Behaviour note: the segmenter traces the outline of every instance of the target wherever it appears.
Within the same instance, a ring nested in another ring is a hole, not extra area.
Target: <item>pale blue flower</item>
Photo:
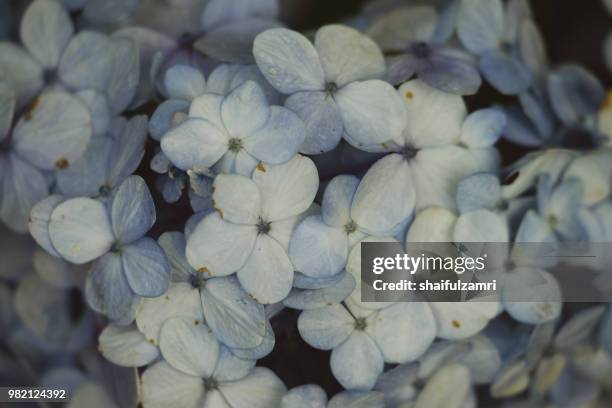
[[[380,309],[367,309],[350,300],[342,304],[334,304],[322,308],[302,311],[298,320],[298,328],[303,339],[313,347],[324,350],[332,350],[330,363],[332,372],[337,380],[347,389],[356,390],[368,390],[374,387],[379,375],[383,372],[384,363],[404,363],[416,360],[426,351],[436,336],[435,320],[427,303],[419,302],[408,302],[392,303]]]
[[[317,32],[314,45],[305,37],[297,32],[282,28],[268,30],[256,37],[253,50],[256,62],[262,73],[278,91],[289,96],[284,105],[296,113],[305,121],[307,129],[306,139],[300,151],[309,154],[319,154],[333,149],[344,134],[358,142],[369,140],[383,142],[395,136],[405,124],[401,102],[394,90],[388,83],[375,79],[384,76],[385,64],[380,48],[370,38],[346,26],[330,25],[321,28]]]
[[[17,94],[17,106],[23,106],[34,97],[45,86],[58,86],[72,91],[93,89],[105,95],[112,113],[117,114],[123,111],[132,100],[139,80],[139,63],[137,49],[131,41],[126,39],[110,39],[103,34],[92,31],[82,31],[75,35],[75,29],[66,10],[57,2],[50,0],[36,0],[26,10],[21,22],[20,35],[24,48],[10,43],[0,43],[0,77],[12,84]]]
[[[438,13],[433,7],[421,6],[414,6],[394,10],[375,19],[367,32],[380,46],[383,51],[389,55],[387,59],[388,69],[386,78],[393,84],[399,84],[409,79],[415,74],[422,80],[429,85],[444,91],[465,95],[476,93],[481,84],[481,79],[475,64],[471,59],[469,55],[458,49],[440,42],[436,35],[438,26],[443,20],[438,21]]]
[[[92,135],[91,118],[90,112],[76,97],[61,91],[49,91],[42,94],[28,110],[17,120],[13,121],[16,99],[12,90],[0,84],[0,183],[3,193],[0,197],[0,219],[13,230],[24,233],[27,229],[28,215],[33,205],[48,195],[49,172],[66,169],[83,155]]]
[[[280,408],[378,408],[384,408],[384,397],[382,393],[373,391],[367,392],[354,392],[346,391],[337,394],[328,401],[326,393],[320,386],[313,384],[307,384],[291,389],[282,399],[280,403]]]
[[[213,407],[228,405],[235,408],[264,407],[278,406],[282,397],[286,392],[286,388],[282,381],[268,368],[254,367],[254,361],[241,359],[235,356],[218,342],[209,328],[202,323],[196,324],[190,319],[176,317],[165,322],[161,329],[160,340],[160,350],[164,359],[147,368],[141,378],[141,394],[143,407],[147,408],[166,407],[170,405]]]
[[[134,308],[142,297],[155,297],[165,292],[169,284],[170,268],[164,252],[154,240],[143,236],[151,228],[155,221],[155,206],[144,181],[139,176],[130,176],[116,188],[106,202],[90,198],[80,197],[64,201],[60,198],[41,207],[37,218],[48,223],[47,235],[40,240],[56,254],[75,264],[83,264],[95,260],[87,278],[86,293],[88,302],[93,309],[107,315],[113,320],[127,319],[128,322],[133,318]]]
[[[216,177],[214,183],[213,202],[217,212],[205,216],[188,238],[186,252],[187,259],[194,269],[215,277],[225,276],[236,273],[243,288],[260,303],[274,303],[286,298],[292,286],[294,269],[287,253],[290,237],[295,226],[312,203],[318,187],[318,178],[316,168],[310,159],[298,155],[285,164],[260,166],[253,173],[252,178],[236,175],[221,174]]]
[[[520,57],[517,45],[518,34],[523,18],[528,17],[529,11],[520,6],[521,1],[509,1],[505,8],[502,0],[462,0],[458,16],[457,25],[459,38],[463,44],[470,52],[479,57],[479,68],[486,80],[501,93],[511,95],[518,94],[524,91],[531,85],[533,78],[532,74]]]
[[[364,176],[355,194],[351,210],[352,219],[364,229],[370,231],[390,230],[406,219],[413,211],[432,206],[439,206],[454,209],[457,184],[464,177],[477,171],[497,171],[499,158],[492,146],[498,139],[505,125],[505,116],[496,109],[487,109],[468,114],[462,97],[433,89],[418,79],[405,82],[398,91],[404,101],[404,116],[407,122],[405,127],[391,138],[381,143],[366,140],[363,144],[352,142],[356,147],[370,151],[391,152],[375,163]],[[379,208],[375,213],[370,208]]]

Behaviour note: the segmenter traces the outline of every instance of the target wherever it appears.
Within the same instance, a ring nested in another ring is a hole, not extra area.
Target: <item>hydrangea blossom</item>
[[[447,38],[439,38],[440,24],[450,24],[446,21],[438,18],[438,14],[434,7],[420,6],[414,6],[394,10],[377,18],[369,28],[367,32],[380,46],[384,52],[391,55],[387,59],[388,68],[387,78],[391,84],[398,84],[410,79],[415,73],[422,80],[429,85],[444,91],[458,94],[467,95],[476,93],[481,84],[480,76],[476,67],[469,55],[454,47],[444,44]],[[449,31],[448,36],[453,34],[454,26]]]
[[[231,275],[235,272],[243,288],[261,303],[273,303],[281,300],[288,295],[292,285],[294,269],[287,252],[290,236],[295,225],[311,204],[318,188],[318,178],[316,168],[310,159],[299,155],[283,165],[258,166],[250,179],[240,175],[220,175],[215,178],[213,198],[216,212],[205,217],[197,226],[187,240],[186,257],[194,269],[215,277]]]
[[[211,407],[218,406],[247,407],[262,407],[277,406],[286,390],[285,385],[273,372],[265,368],[253,368],[253,361],[239,359],[231,354],[227,349],[220,345],[208,327],[180,317],[176,317],[167,321],[162,327],[160,337],[160,350],[164,359],[148,368],[142,376],[142,401],[144,408],[162,407],[178,403],[184,406],[196,406]]]
[[[144,181],[139,176],[130,176],[113,191],[108,202],[84,197],[69,199],[53,196],[37,205],[33,211],[36,215],[36,222],[47,223],[47,236],[41,234],[38,242],[54,255],[59,256],[75,264],[83,264],[95,260],[86,285],[87,300],[94,310],[104,313],[114,320],[132,320],[134,309],[141,297],[150,297],[162,295],[168,287],[170,270],[165,254],[155,241],[143,236],[155,222],[155,209],[152,199]]]
[[[0,197],[0,219],[12,229],[19,232],[26,232],[29,212],[32,206],[49,194],[49,174],[56,170],[65,169],[82,156],[92,135],[91,116],[88,110],[76,97],[61,91],[49,91],[41,94],[34,104],[17,120],[13,119],[16,106],[15,92],[0,83],[0,181],[3,193]]]
[[[278,91],[289,96],[284,105],[298,114],[307,125],[305,141],[300,152],[308,154],[319,154],[333,149],[345,133],[353,140],[362,141],[373,139],[384,141],[393,137],[405,123],[401,114],[401,104],[393,89],[388,83],[375,79],[384,76],[385,63],[380,49],[370,38],[348,27],[336,25],[330,25],[317,30],[314,47],[307,38],[296,32],[282,28],[267,30],[255,38],[253,53],[261,72]]]

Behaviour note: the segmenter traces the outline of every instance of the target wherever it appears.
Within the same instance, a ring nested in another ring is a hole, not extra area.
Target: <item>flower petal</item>
[[[253,173],[252,179],[260,189],[262,201],[262,218],[266,221],[279,221],[300,214],[310,207],[317,192],[319,180],[317,170],[311,159],[298,155],[283,165],[273,165],[257,168]]]
[[[113,40],[112,55],[112,69],[106,86],[104,90],[108,98],[110,109],[116,115],[122,113],[131,103],[136,93],[140,78],[140,66],[139,55],[137,47],[130,39],[124,38],[118,38]]]
[[[284,305],[291,308],[301,310],[309,310],[321,308],[333,303],[339,303],[345,300],[354,290],[356,286],[355,280],[350,273],[341,272],[342,279],[336,283],[319,289],[307,290],[297,289],[293,289],[287,298],[282,301]]]
[[[114,193],[111,205],[111,216],[113,229],[115,237],[122,243],[127,244],[143,236],[152,227],[156,220],[155,207],[152,197],[144,180],[139,176],[129,176],[118,188]]]
[[[185,65],[175,65],[165,72],[164,84],[166,92],[170,98],[178,100],[191,101],[197,97],[205,93],[206,83],[204,76],[199,70],[191,66]]]
[[[397,363],[401,364],[415,360],[423,355],[433,342],[437,332],[436,321],[428,304],[424,302],[400,302],[379,311],[371,322],[372,326],[365,329],[373,333],[374,339],[382,354],[384,361],[388,363]]]
[[[155,360],[158,356],[159,352],[156,346],[148,342],[143,335],[135,327],[123,327],[111,324],[106,327],[99,336],[99,351],[105,358],[114,364],[125,367],[140,367],[148,364]]]
[[[241,269],[237,273],[238,278],[243,288],[254,298],[260,303],[264,304],[275,303],[280,301],[288,295],[292,286],[294,268],[286,252],[279,243],[272,238],[265,234],[260,234],[257,238],[252,252]]]
[[[406,243],[415,242],[452,242],[453,238],[453,233],[457,217],[453,212],[445,208],[431,207],[423,210],[418,213],[410,227],[407,233],[406,239]]]
[[[113,45],[110,39],[106,35],[92,31],[81,31],[71,39],[60,60],[58,71],[59,76],[64,83],[73,88],[80,89],[93,88],[104,93],[109,82],[112,73],[114,60],[113,55]]]
[[[12,124],[16,101],[16,96],[14,91],[4,84],[0,84],[0,142],[4,140],[7,136]]]
[[[256,367],[247,377],[239,381],[223,383],[220,390],[223,395],[230,406],[234,408],[262,408],[275,407],[279,406],[281,399],[286,392],[286,388],[283,382],[270,369],[262,367]]]
[[[460,182],[457,188],[457,195],[456,199],[458,208],[461,214],[479,209],[488,209],[493,210],[497,206],[501,199],[501,185],[498,177],[494,174],[481,172],[482,173],[476,173],[465,178]]]
[[[335,94],[335,99],[340,109],[348,141],[358,148],[363,145],[387,142],[401,134],[406,125],[405,109],[395,89],[389,84],[380,80],[369,80],[367,81],[350,83]]]
[[[259,85],[253,81],[247,81],[231,91],[224,99],[221,105],[221,116],[225,127],[231,138],[245,139],[250,136],[259,129],[268,121],[270,114],[270,109],[265,94]]]
[[[205,390],[201,378],[188,375],[176,370],[169,364],[164,361],[161,361],[150,367],[141,375],[141,395],[143,407],[148,408],[165,408],[169,406],[174,406],[178,408],[199,408],[203,406],[205,394]]]
[[[84,153],[92,135],[91,116],[88,109],[79,99],[72,95],[61,91],[48,91],[39,97],[33,109],[22,117],[15,127],[13,136],[14,148],[22,157],[43,170],[52,170],[65,168],[78,159]]]
[[[201,304],[203,308],[206,321],[220,341],[229,347],[236,348],[254,348],[263,342],[266,335],[267,322],[263,306],[250,297],[240,286],[237,280],[233,278],[213,278],[207,281],[205,287],[201,293]]]
[[[442,91],[460,95],[472,95],[476,93],[480,87],[482,82],[475,64],[462,58],[438,53],[431,56],[426,67],[419,69],[419,78],[429,85]]]
[[[351,334],[354,330],[354,320],[347,310],[341,304],[334,304],[322,308],[303,311],[300,315],[298,321],[298,329],[302,338],[310,345],[318,349],[325,350],[330,350],[335,348],[345,341]]]
[[[17,232],[26,232],[28,227],[29,214],[32,207],[48,195],[48,186],[44,176],[38,169],[27,162],[20,159],[17,155],[11,154],[0,156],[0,193],[0,218],[8,227]]]
[[[16,107],[23,107],[37,94],[44,85],[43,76],[43,69],[38,62],[33,58],[22,48],[14,44],[7,42],[0,42],[0,79],[7,82],[10,87],[15,91],[17,100]]]
[[[349,338],[343,343],[332,351],[330,362],[332,372],[336,378],[344,388],[349,389],[367,390],[373,388],[379,375],[382,373],[384,364],[381,353],[372,339],[368,335],[361,331],[353,331]],[[359,355],[359,359],[354,357]]]
[[[162,102],[156,109],[151,117],[148,125],[150,134],[153,139],[159,141],[165,133],[169,131],[174,125],[173,119],[175,114],[179,112],[185,112],[189,110],[190,106],[189,102],[182,100],[177,100],[171,99]]]
[[[86,297],[89,305],[98,312],[106,314],[112,320],[119,320],[124,319],[126,315],[129,315],[132,308],[137,299],[136,295],[132,291],[125,276],[120,255],[113,253],[109,253],[93,263],[91,271],[87,276],[86,287]]]
[[[351,221],[350,212],[352,201],[359,184],[359,179],[351,175],[340,175],[333,178],[326,187],[322,200],[321,208],[323,220],[327,225],[335,227],[342,227]]]
[[[190,118],[178,126],[172,129],[163,136],[161,140],[161,148],[171,161],[176,166],[183,170],[209,168],[219,160],[228,149],[228,141],[226,135],[209,121],[195,118]]]
[[[65,198],[59,195],[52,195],[43,199],[33,206],[29,216],[28,227],[31,236],[33,237],[37,244],[50,254],[56,257],[62,257],[54,248],[49,234],[49,224],[53,210],[60,204],[65,201]]]
[[[193,232],[188,238],[186,250],[186,256],[191,266],[196,270],[200,270],[212,276],[226,276],[239,270],[245,263],[252,252],[257,235],[256,229],[252,226],[238,225],[222,220],[218,212],[207,216],[199,223]]]
[[[94,260],[109,251],[115,240],[111,227],[108,213],[105,205],[99,201],[88,198],[76,198],[68,200],[57,206],[51,214],[49,226],[49,233],[53,246],[64,258],[73,263],[82,264]]]
[[[204,318],[198,290],[187,283],[180,282],[171,284],[164,296],[152,298],[144,298],[141,302],[137,311],[136,318],[136,324],[140,332],[148,343],[155,345],[159,344],[159,334],[164,323],[171,318],[176,317],[184,317],[194,321],[204,322]]]
[[[344,268],[348,254],[348,241],[347,234],[343,228],[338,228],[328,227],[323,221],[321,216],[317,215],[313,215],[308,217],[301,222],[296,229],[290,242],[289,249],[290,258],[295,268],[303,274],[316,278],[331,276],[341,272]]]
[[[464,339],[472,336],[478,333],[485,328],[489,321],[497,315],[499,310],[499,302],[477,301],[458,302],[431,302],[430,305],[436,319],[438,330],[437,336],[444,339]]]
[[[491,108],[476,111],[468,115],[462,126],[461,133],[461,141],[471,147],[476,148],[492,146],[500,137],[506,125],[506,118],[503,112],[497,109]]]
[[[327,407],[327,396],[324,390],[320,386],[312,384],[306,384],[293,388],[282,398],[280,408],[323,408]]]
[[[258,159],[267,163],[274,164],[281,164],[286,162],[297,154],[304,142],[306,131],[305,125],[299,117],[288,109],[276,106],[270,107],[270,113],[267,123],[250,136],[244,140],[244,148],[252,155]]]
[[[458,36],[464,46],[473,53],[478,55],[491,49],[497,48],[502,38],[504,26],[503,6],[501,0],[466,0],[461,3],[457,22]]]
[[[304,142],[300,149],[300,151],[306,154],[318,154],[326,152],[337,146],[342,136],[343,126],[343,120],[338,106],[333,99],[323,92],[297,92],[290,96],[285,102],[285,106],[294,112],[304,121],[306,129]]]
[[[463,406],[470,393],[470,379],[469,370],[464,366],[457,364],[452,364],[442,368],[427,382],[425,387],[416,400],[415,408],[459,408]]]
[[[340,25],[327,25],[322,27],[317,31],[314,42],[325,74],[325,81],[335,83],[339,88],[354,81],[379,78],[385,73],[385,62],[381,51],[378,46],[372,39],[352,28]]]
[[[473,211],[460,215],[457,220],[453,237],[453,242],[509,242],[510,234],[506,220],[501,216],[491,211],[484,209]]]
[[[431,87],[420,80],[411,80],[400,87],[398,91],[404,102],[406,109],[408,125],[404,131],[404,136],[409,147],[419,148],[450,144],[458,141],[461,134],[461,127],[467,111],[464,101],[460,96],[441,91]]]
[[[437,15],[436,11],[433,7],[425,6],[417,6],[415,7],[404,7],[393,10],[375,19],[371,26],[368,29],[366,33],[374,39],[384,51],[404,51],[407,46],[419,42],[429,42],[433,36],[436,25]]]
[[[484,54],[481,58],[479,64],[480,69],[487,81],[502,94],[509,95],[515,95],[524,91],[531,85],[532,79],[532,75],[524,64],[518,60],[499,51],[491,51]]]
[[[375,232],[388,231],[408,217],[414,209],[415,197],[411,168],[400,154],[391,154],[376,162],[368,171],[363,178],[355,194],[351,208],[351,217],[359,226],[369,232]]]
[[[121,248],[121,258],[125,274],[132,290],[137,294],[141,296],[152,297],[159,296],[167,290],[171,274],[169,265],[164,253],[155,240],[146,237]]]
[[[211,376],[217,363],[220,352],[220,345],[210,329],[205,325],[201,323],[196,323],[189,319],[180,317],[177,317],[167,320],[162,327],[160,335],[160,350],[165,360],[174,368],[186,374],[196,376],[202,378],[207,378]]]
[[[282,93],[289,94],[299,91],[310,90],[322,90],[324,86],[324,72],[317,51],[307,38],[296,32],[281,27],[267,30],[256,37],[254,41],[253,52],[256,61],[262,73],[271,84]]]
[[[37,0],[29,6],[22,17],[20,29],[20,36],[23,43],[34,57],[46,68],[55,68],[59,61],[61,54],[72,37],[75,30],[68,14],[61,5],[54,1],[42,0]]]

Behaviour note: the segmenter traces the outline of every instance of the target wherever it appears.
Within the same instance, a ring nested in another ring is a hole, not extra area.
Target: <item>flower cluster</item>
[[[298,33],[281,20],[278,0],[36,0],[0,6],[0,384],[69,389],[71,408],[91,406],[92,400],[104,407],[342,408],[346,407],[607,406],[612,375],[612,309],[604,304],[568,303],[546,257],[526,261],[516,249],[523,243],[612,243],[612,100],[597,77],[581,65],[551,62],[527,0],[370,1],[352,19]],[[462,301],[364,302],[361,275],[362,243],[478,242],[507,243],[488,277],[505,281],[500,295]],[[286,342],[293,353],[322,351],[322,373],[302,381],[281,373],[300,370],[299,364],[276,356]],[[547,293],[540,301],[516,301],[536,283]],[[612,288],[612,279],[601,272],[597,285]]]

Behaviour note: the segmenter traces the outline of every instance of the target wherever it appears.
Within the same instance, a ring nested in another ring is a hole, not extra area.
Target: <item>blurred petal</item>
[[[122,38],[118,38],[113,41],[112,54],[112,59],[113,63],[111,72],[109,77],[109,81],[104,90],[108,97],[110,109],[115,115],[119,114],[128,108],[136,93],[140,78],[139,55],[137,47],[130,39]]]
[[[0,42],[0,79],[7,82],[11,88],[15,90],[17,101],[17,107],[22,107],[28,103],[40,90],[43,86],[43,70],[39,63],[20,47],[14,44],[7,42]]]
[[[419,70],[419,78],[431,86],[446,92],[462,95],[474,95],[480,87],[482,82],[478,71],[472,62],[464,60],[460,58],[455,58],[441,54],[437,54],[430,57],[427,65]]]
[[[48,192],[48,188],[47,183],[42,173],[36,168],[27,162],[22,160],[16,155],[11,154],[9,155],[0,155],[0,219],[10,228],[17,232],[27,232],[30,210],[34,205],[47,196]]]
[[[497,48],[502,38],[504,24],[503,7],[501,0],[467,0],[462,1],[458,16],[457,26],[459,38],[465,47],[473,53],[478,55],[492,49]]]
[[[467,177],[460,182],[457,188],[457,206],[461,214],[479,209],[488,209],[492,210],[496,208],[501,199],[501,185],[498,177],[491,173],[477,173]]]
[[[464,406],[464,402],[468,398],[470,390],[470,376],[467,368],[458,364],[452,364],[442,368],[428,380],[424,388],[419,395],[416,401],[415,408],[460,408]]]
[[[70,87],[80,89],[93,88],[99,91],[104,92],[111,76],[114,62],[113,53],[113,46],[111,40],[106,36],[100,33],[92,31],[81,31],[71,39],[61,58],[58,69],[58,73],[62,81]]]
[[[493,108],[489,108],[476,111],[467,116],[462,126],[461,133],[461,141],[467,145],[474,148],[487,147],[492,146],[500,137],[506,125],[506,118],[503,112]]]
[[[20,155],[39,168],[46,170],[64,169],[83,155],[92,135],[91,116],[88,109],[79,99],[72,95],[61,91],[49,91],[41,95],[34,104],[33,108],[22,117],[15,127],[13,136],[14,148]]]
[[[513,95],[518,94],[524,91],[531,85],[532,79],[532,75],[524,64],[518,60],[499,51],[491,51],[484,54],[481,58],[479,64],[480,69],[487,81],[502,94],[509,95]]]
[[[20,36],[23,43],[34,57],[46,68],[55,68],[64,49],[73,35],[74,28],[68,14],[61,5],[56,2],[45,0],[38,0],[33,3],[26,10],[22,18],[20,28]]]
[[[166,72],[164,80],[164,84],[166,92],[171,99],[190,101],[205,93],[206,83],[204,76],[199,70],[187,65],[175,65]]]
[[[399,8],[385,14],[380,17],[375,19],[373,23],[368,29],[366,33],[374,39],[384,51],[403,51],[408,46],[414,43],[421,42],[429,42],[434,32],[436,25],[437,15],[436,10],[432,7],[422,6]]]
[[[486,327],[490,320],[497,315],[499,308],[499,302],[471,301],[458,303],[456,302],[431,302],[430,305],[436,319],[438,330],[437,337],[445,339],[463,339],[468,338],[478,333]]]

